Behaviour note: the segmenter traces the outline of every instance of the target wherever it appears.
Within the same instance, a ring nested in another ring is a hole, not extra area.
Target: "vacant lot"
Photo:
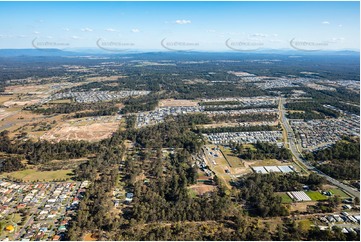
[[[3,103],[12,99],[13,97],[14,99],[14,95],[5,95],[1,96],[0,94],[0,105],[3,105]]]
[[[228,161],[232,168],[235,168],[244,167],[244,165],[241,159],[234,154],[229,148],[226,148],[222,146],[220,148],[223,153],[223,154]]]
[[[5,176],[9,176],[18,179],[20,179],[26,182],[39,180],[40,181],[49,181],[63,179],[69,180],[72,176],[72,170],[68,169],[68,170],[45,171],[39,171],[36,169],[27,169],[23,170],[14,172],[6,173],[2,174]]]
[[[210,185],[199,183],[200,184],[195,184],[190,186],[189,189],[195,193],[197,195],[201,195],[208,192],[213,191],[216,189],[216,186]]]
[[[63,123],[57,126],[46,133],[40,138],[43,139],[58,142],[62,140],[79,140],[94,141],[98,141],[110,137],[110,135],[118,129],[120,122],[113,121],[109,122],[103,119],[96,121],[87,121],[85,119],[77,121],[70,121],[67,123]]]
[[[198,102],[197,101],[189,100],[184,100],[178,99],[180,100],[170,99],[164,99],[159,102],[159,106],[161,107],[178,106],[197,106],[198,104]]]

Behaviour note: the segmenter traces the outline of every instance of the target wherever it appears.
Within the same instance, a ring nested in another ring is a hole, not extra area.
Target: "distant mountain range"
[[[248,54],[246,55],[255,54],[270,54],[293,55],[360,55],[359,51],[350,50],[328,51],[301,51],[289,49],[264,49],[251,52],[231,51],[216,52],[198,51],[184,51],[176,52],[153,50],[155,51],[133,51],[113,52],[101,50],[94,48],[80,48],[78,49],[63,50],[57,49],[16,49],[0,49],[0,57],[9,57],[32,56],[42,56],[47,57],[51,56],[64,57],[94,55],[116,55],[143,54],[172,53],[187,54],[198,53],[203,54],[207,53],[214,54],[219,53],[226,54],[224,53],[233,54]]]

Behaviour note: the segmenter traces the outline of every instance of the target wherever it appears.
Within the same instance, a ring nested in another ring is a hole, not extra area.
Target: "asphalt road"
[[[285,115],[284,106],[284,99],[280,97],[280,113],[281,117],[280,119],[285,129],[288,140],[290,150],[297,161],[299,162],[311,172],[314,172],[323,177],[332,184],[342,189],[351,195],[360,198],[360,192],[356,189],[349,186],[329,176],[311,165],[305,160],[297,149],[295,142],[295,137],[292,129]]]

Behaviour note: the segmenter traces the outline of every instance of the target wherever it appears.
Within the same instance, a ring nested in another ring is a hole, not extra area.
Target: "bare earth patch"
[[[180,106],[198,106],[198,102],[193,100],[180,100],[182,99],[177,100],[173,99],[164,99],[160,101],[159,106],[162,107]]]
[[[95,241],[98,240],[94,237],[93,237],[91,233],[86,233],[83,238],[84,241]]]
[[[94,141],[98,141],[110,137],[112,133],[116,131],[120,123],[95,123],[87,125],[81,126],[73,126],[70,124],[66,123],[58,126],[43,135],[41,139],[58,142],[62,140],[79,140]]]
[[[20,101],[8,101],[4,102],[4,104],[3,105],[7,107],[16,106],[21,106],[32,105],[37,103],[41,100],[39,99],[32,99],[34,100]]]
[[[208,192],[214,191],[216,188],[216,186],[204,184],[193,184],[195,185],[191,185],[189,188],[193,190],[197,195],[201,195]]]

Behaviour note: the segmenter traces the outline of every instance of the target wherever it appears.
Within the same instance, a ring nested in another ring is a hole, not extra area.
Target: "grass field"
[[[192,198],[196,198],[197,197],[197,193],[192,189],[188,189],[188,195]]]
[[[321,192],[315,191],[306,191],[308,192],[304,192],[314,201],[327,200],[327,197],[320,193]]]
[[[285,193],[279,193],[281,194],[277,194],[282,198],[282,203],[292,203],[293,202],[291,198]]]
[[[27,182],[32,181],[38,181],[36,180],[43,181],[49,181],[63,179],[69,180],[72,176],[72,170],[68,169],[68,170],[45,171],[39,171],[36,169],[26,169],[24,170],[7,173],[3,173],[3,176],[8,176],[12,177],[16,179],[20,179]]]
[[[300,230],[304,231],[308,231],[311,227],[312,223],[310,220],[306,219],[304,220],[300,220],[298,223],[298,227],[299,225]]]
[[[339,189],[335,188],[333,189],[328,190],[333,194],[337,196],[340,196],[340,198],[349,198],[350,196],[346,194],[346,193]]]
[[[244,165],[240,158],[239,158],[234,154],[233,153],[230,149],[224,148],[222,145],[220,148],[223,153],[224,154],[226,158],[229,162],[232,168],[243,167],[244,167]]]

